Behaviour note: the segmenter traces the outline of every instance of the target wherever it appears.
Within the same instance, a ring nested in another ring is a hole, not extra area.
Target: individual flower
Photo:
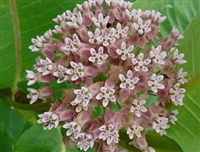
[[[108,54],[104,54],[103,49],[103,47],[99,47],[98,51],[94,51],[96,50],[93,48],[90,49],[90,52],[92,56],[90,56],[88,60],[99,65],[102,65],[108,57]]]
[[[179,53],[178,49],[176,49],[173,54],[172,59],[176,64],[182,64],[186,63],[186,60],[183,60],[184,54],[183,53],[179,54],[177,53]]]
[[[100,93],[96,96],[96,99],[101,100],[103,100],[103,106],[106,107],[107,106],[109,102],[114,102],[112,103],[116,102],[116,97],[114,96],[115,90],[114,89],[110,89],[105,87],[101,87],[100,89]]]
[[[132,101],[132,106],[131,104],[130,112],[134,113],[137,117],[141,117],[141,112],[146,112],[147,110],[143,105],[147,102],[144,100],[136,100],[136,99]]]
[[[88,109],[88,105],[91,98],[92,98],[92,94],[89,92],[88,88],[84,87],[80,88],[82,89],[78,89],[74,90],[74,94],[76,94],[76,98],[70,103],[74,106],[77,105],[76,110],[77,113],[81,111],[82,109],[86,110]]]
[[[180,88],[180,83],[175,83],[177,84],[174,84],[172,88],[171,87],[169,91],[170,95],[170,98],[172,102],[176,105],[183,105],[183,101],[182,103],[184,97],[185,89],[184,88]]]
[[[95,24],[97,28],[105,28],[108,22],[109,18],[109,16],[106,16],[104,19],[103,14],[99,13],[101,14],[98,14],[98,18],[94,17],[92,17],[92,20],[94,24]]]
[[[101,30],[101,35],[97,37],[97,41],[103,44],[103,46],[107,47],[108,46],[116,41],[115,35],[116,33],[116,29],[114,28],[109,29],[111,30],[105,29]]]
[[[121,49],[117,49],[116,52],[120,57],[121,55],[121,59],[123,60],[127,60],[129,58],[133,58],[135,56],[132,52],[134,48],[134,46],[132,45],[128,47],[127,47],[125,42],[122,42],[121,45]]]
[[[183,84],[187,82],[189,81],[184,77],[187,76],[187,72],[184,72],[182,67],[177,73],[175,78],[177,79],[179,83]]]
[[[72,38],[74,39],[71,39],[67,37],[65,39],[65,45],[61,46],[61,49],[67,54],[70,52],[77,52],[79,48],[79,47],[81,44],[81,42],[76,34],[73,34]]]
[[[55,71],[53,74],[54,76],[58,78],[57,81],[57,83],[61,83],[67,80],[69,80],[69,78],[68,69],[60,65],[58,65],[58,71]]]
[[[107,125],[103,125],[100,127],[99,128],[100,132],[101,132],[99,136],[99,139],[106,140],[106,142],[109,146],[112,142],[117,143],[118,143],[118,138],[119,136],[118,131],[116,131],[113,124],[109,124]]]
[[[161,135],[165,135],[166,133],[165,129],[169,128],[168,122],[168,118],[163,117],[160,117],[156,118],[156,119],[153,123],[153,124],[152,128],[156,130],[155,131]]]
[[[148,20],[144,22],[142,18],[139,18],[138,21],[138,23],[133,23],[133,25],[135,29],[139,35],[140,36],[142,36],[147,33],[151,31],[151,30],[150,26],[151,22],[152,21]]]
[[[94,43],[100,44],[102,41],[98,41],[100,40],[99,36],[100,38],[101,32],[99,28],[96,28],[94,32],[94,33],[90,31],[88,31],[89,41],[89,42],[93,44]]]
[[[72,81],[75,81],[80,78],[84,76],[84,68],[82,64],[80,63],[78,63],[78,64],[72,61],[71,60],[70,64],[72,68],[72,69],[67,70],[67,73],[70,75],[72,75],[71,78]]]
[[[31,88],[27,88],[28,92],[29,90],[29,95],[28,93],[27,98],[28,98],[32,99],[30,100],[30,104],[32,104],[38,100],[38,99],[42,99],[43,100],[49,98],[53,97],[52,96],[52,91],[50,87],[49,86],[45,86],[47,87],[44,87],[38,90]]]
[[[126,37],[127,35],[128,29],[130,28],[126,27],[125,26],[122,30],[122,26],[119,22],[116,26],[116,31],[115,36],[117,39],[121,39]]]
[[[177,115],[179,113],[178,110],[173,110],[171,112],[170,110],[168,117],[170,123],[171,121],[172,125],[173,123],[174,125],[177,120],[176,114]]]
[[[135,84],[137,84],[139,80],[139,78],[138,77],[134,77],[133,79],[133,72],[130,70],[128,70],[126,76],[126,78],[123,74],[119,74],[119,78],[121,82],[120,87],[120,88],[124,89],[128,89],[133,90],[135,88]]]
[[[28,84],[26,85],[31,85],[35,83],[36,81],[37,83],[37,79],[38,79],[36,74],[32,71],[28,70],[26,70],[27,74],[26,77],[28,80]]]
[[[81,131],[81,126],[75,121],[73,121],[69,123],[65,123],[63,126],[63,128],[68,129],[68,131],[66,133],[67,136],[69,136],[73,134],[75,138],[76,139],[77,139],[79,134]]]
[[[165,64],[164,58],[166,57],[166,52],[165,51],[161,51],[162,47],[160,44],[159,46],[155,48],[156,47],[152,46],[152,50],[150,51],[149,56],[155,64],[161,65]]]
[[[36,122],[41,123],[43,123],[43,127],[45,131],[47,129],[49,130],[53,128],[56,128],[57,127],[59,123],[59,119],[58,115],[52,112],[45,112],[42,114],[38,115],[40,119]]]
[[[158,89],[163,89],[166,87],[164,85],[159,82],[163,82],[162,81],[164,77],[165,76],[161,75],[157,76],[154,72],[154,74],[152,74],[149,81],[148,80],[148,85],[154,93],[157,93]]]
[[[31,40],[33,44],[34,45],[29,46],[29,48],[30,50],[31,48],[32,52],[37,52],[41,50],[43,46],[43,41],[41,37],[39,36],[35,37],[37,38],[32,38]]]
[[[142,53],[140,53],[137,58],[139,59],[134,58],[133,57],[132,62],[134,66],[135,71],[139,71],[146,72],[148,71],[148,65],[150,64],[151,60],[148,58],[144,59],[144,54]]]
[[[80,133],[78,136],[77,143],[77,147],[81,149],[79,150],[83,150],[86,151],[90,148],[92,148],[94,144],[94,140],[92,135],[90,134],[84,133]]]
[[[143,129],[143,127],[139,125],[132,125],[132,126],[127,128],[127,134],[128,134],[130,139],[133,139],[134,135],[138,136],[136,137],[141,137],[141,132]]]
[[[30,98],[31,99],[30,104],[32,104],[37,101],[37,100],[39,97],[39,91],[36,91],[38,90],[31,88],[26,89],[29,91],[29,95],[28,93],[27,98]]]
[[[43,74],[41,75],[46,75],[51,73],[53,71],[54,67],[53,62],[48,58],[44,59],[46,60],[40,58],[39,57],[35,66],[35,70],[36,68],[38,72],[41,73]]]

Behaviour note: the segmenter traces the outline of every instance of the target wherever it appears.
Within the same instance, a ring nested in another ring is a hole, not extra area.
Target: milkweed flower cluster
[[[186,62],[183,58],[184,54],[180,53],[176,46],[177,41],[183,38],[177,29],[173,28],[167,37],[159,37],[160,24],[167,18],[154,10],[149,10],[143,11],[139,9],[131,9],[133,4],[122,0],[89,0],[81,4],[77,4],[73,11],[67,10],[52,20],[57,24],[54,29],[49,30],[42,35],[32,39],[32,44],[29,48],[34,52],[39,52],[44,54],[36,59],[34,66],[34,71],[27,70],[28,86],[32,85],[37,82],[44,84],[40,89],[28,88],[29,93],[27,96],[30,100],[30,104],[36,103],[38,99],[52,103],[49,111],[39,115],[38,123],[43,124],[44,129],[49,129],[56,128],[60,123],[66,131],[66,135],[62,138],[66,145],[75,145],[80,149],[86,151],[90,148],[95,147],[97,152],[107,151],[112,152],[122,151],[118,145],[120,141],[120,131],[125,130],[131,144],[140,150],[146,152],[152,152],[156,150],[149,146],[145,136],[148,131],[152,130],[161,135],[166,134],[166,129],[170,128],[170,123],[174,124],[177,120],[176,116],[179,112],[175,109],[169,111],[166,107],[170,105],[178,106],[183,104],[185,89],[180,86],[188,81],[184,77],[188,74],[181,69],[177,70],[177,66]],[[55,81],[59,84],[75,84],[73,89],[63,87],[61,90],[57,90],[53,85]],[[95,116],[94,113],[99,107],[103,112],[99,116]],[[54,93],[60,91],[62,95],[55,99]],[[106,7],[102,7],[105,3]]]

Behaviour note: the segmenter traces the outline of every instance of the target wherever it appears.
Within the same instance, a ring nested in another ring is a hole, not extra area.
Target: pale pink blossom
[[[137,137],[141,137],[141,132],[143,129],[143,127],[139,125],[132,125],[132,126],[127,128],[127,134],[128,134],[130,139],[134,139],[133,138],[136,134]]]
[[[59,123],[59,119],[58,115],[52,112],[45,112],[42,114],[38,115],[40,119],[36,122],[38,123],[42,123],[43,125],[44,130],[48,129],[49,130],[53,128],[56,128],[57,127]]]
[[[120,57],[121,55],[121,59],[123,60],[127,60],[129,58],[133,58],[135,56],[133,52],[134,46],[132,45],[128,46],[130,47],[126,46],[126,44],[127,43],[123,42],[121,44],[121,49],[117,49],[116,52]]]

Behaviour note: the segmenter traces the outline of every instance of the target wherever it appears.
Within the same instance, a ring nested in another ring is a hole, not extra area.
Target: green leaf
[[[37,124],[36,124],[22,134],[16,142],[14,152],[61,152],[62,148],[62,138],[60,132],[57,130],[59,129],[46,130],[44,131],[41,125]]]
[[[54,1],[44,0],[30,0],[26,1],[16,0],[4,0],[0,2],[0,7],[1,11],[0,18],[1,23],[0,26],[0,33],[1,37],[0,46],[0,59],[1,63],[0,74],[0,89],[12,87],[15,90],[19,81],[24,81],[26,73],[25,70],[28,69],[32,69],[32,65],[35,63],[35,59],[38,53],[32,53],[28,48],[31,44],[31,38],[35,38],[38,35],[43,35],[48,29],[53,29],[55,25],[52,19],[56,17],[59,14],[61,14],[68,9],[72,10],[76,4],[84,2],[83,0],[69,1],[58,0]]]
[[[160,28],[161,30],[161,35],[165,36],[168,35],[171,30],[174,26],[179,30],[181,34],[183,34],[186,28],[189,23],[193,18],[196,14],[199,9],[200,3],[200,1],[193,0],[195,1],[187,0],[158,0],[154,1],[146,0],[138,0],[134,3],[133,8],[135,8],[144,10],[153,10],[153,9],[160,12],[162,16],[166,16],[167,17],[165,21],[162,23]]]
[[[179,112],[177,124],[169,129],[167,132],[167,136],[174,139],[180,145],[183,150],[184,151],[188,151],[195,152],[200,151],[200,144],[199,146],[200,140],[200,119],[199,117],[200,105],[199,101],[200,97],[200,80],[197,74],[198,73],[200,72],[200,67],[199,62],[200,56],[199,52],[200,48],[200,42],[199,44],[200,36],[200,31],[199,27],[200,23],[199,17],[200,19],[200,12],[198,12],[198,13],[192,21],[186,30],[184,35],[185,39],[182,42],[180,46],[180,50],[185,53],[185,59],[187,60],[187,64],[183,65],[184,69],[188,72],[188,77],[192,79],[186,85],[186,89],[189,88],[190,90],[184,99],[184,105],[178,108]]]
[[[200,58],[200,52],[199,54],[200,48],[200,42],[199,44],[200,36],[200,10],[198,13],[192,21],[186,30],[184,35],[184,39],[182,41],[180,45],[180,48],[181,52],[184,52],[185,56],[184,58],[187,60],[187,63],[183,65],[184,70],[187,71],[188,71],[188,78],[194,77],[196,75],[200,72],[200,66],[199,62]]]
[[[16,141],[22,132],[30,127],[31,125],[30,123],[26,121],[26,120],[18,111],[18,110],[14,108],[9,106],[8,102],[0,98],[0,113],[1,111],[0,118],[0,151],[5,152],[11,152],[14,147],[14,145]]]

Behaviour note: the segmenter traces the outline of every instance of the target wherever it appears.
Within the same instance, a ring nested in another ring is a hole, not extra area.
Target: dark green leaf
[[[22,132],[30,127],[31,124],[28,122],[26,120],[15,108],[9,106],[7,101],[4,100],[0,98],[0,136],[0,151],[3,152],[11,152],[14,147],[14,145],[16,141],[19,137]]]
[[[19,81],[24,81],[26,73],[25,70],[28,69],[32,69],[32,66],[35,62],[35,58],[40,54],[36,53],[32,53],[28,48],[31,44],[31,38],[35,38],[38,35],[43,35],[48,29],[53,29],[55,25],[52,19],[56,17],[59,14],[61,14],[68,9],[72,10],[76,4],[84,2],[81,0],[71,1],[55,0],[57,1],[41,0],[24,1],[18,0],[4,0],[0,2],[0,7],[1,11],[0,18],[1,23],[0,30],[1,39],[0,44],[0,51],[1,53],[0,58],[1,62],[0,75],[0,88],[4,88],[11,87],[15,90]]]
[[[41,125],[37,124],[35,125],[23,133],[19,138],[15,145],[15,147],[14,152],[61,152],[62,148],[62,138],[60,133],[57,129],[47,130],[44,131]]]

